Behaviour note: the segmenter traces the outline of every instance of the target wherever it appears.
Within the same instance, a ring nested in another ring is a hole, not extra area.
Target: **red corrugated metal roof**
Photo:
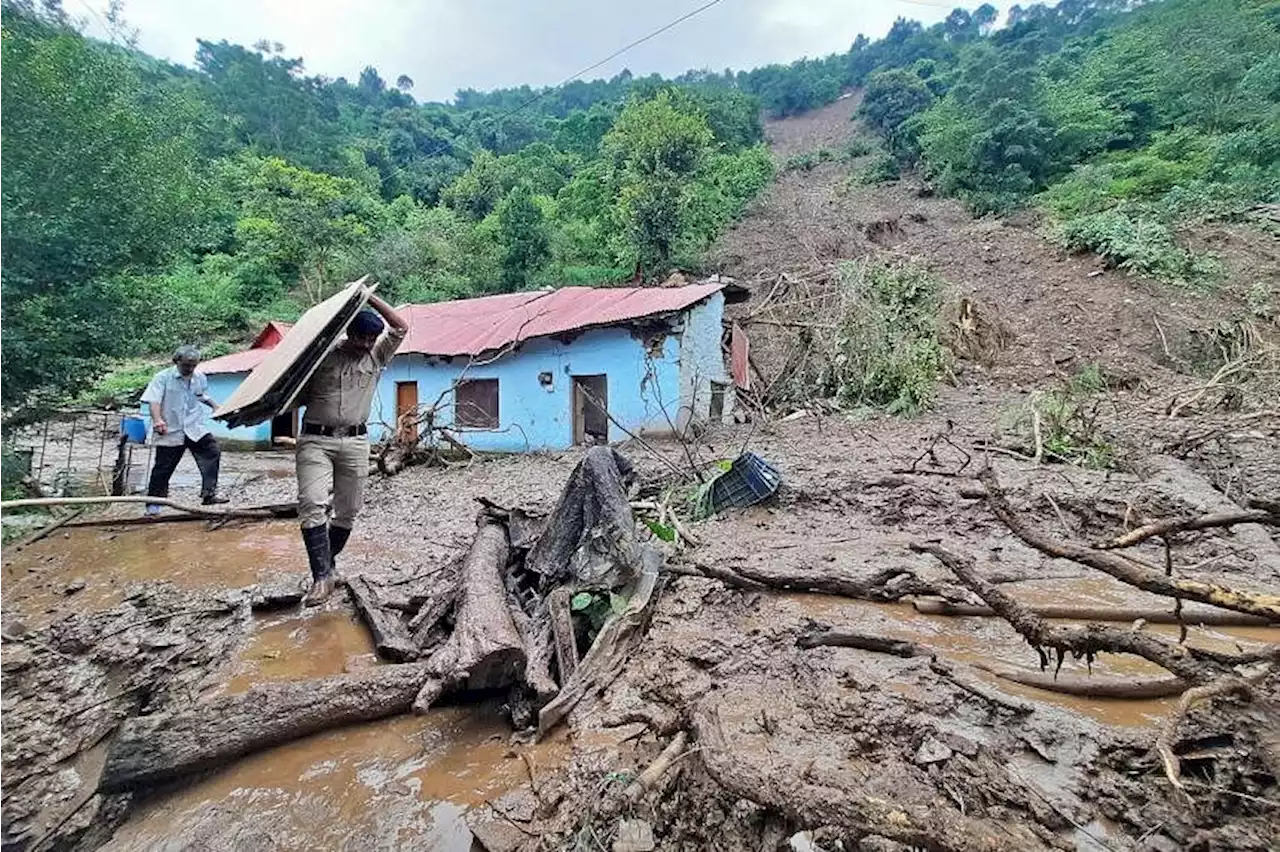
[[[270,350],[280,342],[292,327],[290,323],[270,321],[255,339],[250,349],[201,362],[199,369],[207,375],[249,372],[259,364]]]
[[[683,310],[719,291],[724,286],[721,282],[672,288],[611,288],[567,287],[556,290],[509,294],[424,305],[410,305],[399,309],[410,325],[410,331],[399,352],[441,356],[480,355],[523,340],[623,322]]]

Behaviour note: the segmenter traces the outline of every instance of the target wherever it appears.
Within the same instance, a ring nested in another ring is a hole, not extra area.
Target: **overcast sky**
[[[703,0],[336,0],[125,0],[124,18],[139,31],[139,46],[150,54],[192,65],[198,37],[250,45],[262,39],[284,44],[287,56],[301,56],[309,73],[355,80],[363,66],[374,65],[389,83],[403,73],[416,82],[412,93],[420,100],[445,100],[460,88],[487,89],[524,84],[551,85],[703,4]],[[585,76],[610,77],[626,67],[639,76],[655,71],[669,76],[691,68],[738,69],[846,50],[858,33],[881,37],[900,14],[929,24],[943,19],[953,4],[974,8],[982,2],[954,4],[942,0],[722,0],[718,4]],[[88,34],[101,36],[107,0],[63,0],[66,11],[86,21]]]

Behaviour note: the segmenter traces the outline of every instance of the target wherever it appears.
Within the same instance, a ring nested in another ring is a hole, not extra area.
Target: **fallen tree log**
[[[381,656],[393,662],[406,662],[417,658],[418,650],[412,641],[398,613],[387,609],[381,605],[376,592],[364,576],[356,575],[348,578],[346,586],[358,613],[372,634],[376,651]]]
[[[447,691],[458,688],[476,690],[508,686],[520,681],[524,676],[526,657],[522,639],[513,621],[502,576],[509,556],[508,538],[505,526],[483,515],[478,519],[478,531],[462,565],[460,599],[453,629],[447,641],[428,661],[430,676],[423,685],[413,704],[415,712],[425,712]]]
[[[971,818],[940,801],[922,804],[893,801],[861,792],[855,786],[837,787],[809,780],[809,768],[765,750],[759,756],[743,757],[728,746],[715,706],[705,702],[693,713],[693,725],[704,767],[713,780],[733,796],[751,801],[788,819],[800,827],[836,826],[863,836],[873,835],[932,852],[994,852],[1012,849],[1031,850],[1050,848],[1028,829],[1010,821],[985,821]]]
[[[1119,554],[1065,541],[1033,528],[1014,512],[993,470],[988,467],[978,475],[987,490],[987,501],[994,514],[1023,542],[1050,556],[1067,559],[1094,568],[1133,586],[1160,595],[1194,601],[1262,617],[1271,622],[1280,622],[1280,596],[1270,594],[1249,592],[1206,582],[1174,578],[1149,569]]]
[[[167,714],[131,718],[124,723],[109,749],[98,789],[102,793],[119,792],[145,787],[222,765],[235,758],[328,729],[407,712],[430,671],[422,663],[371,668],[361,672],[299,682],[281,682],[256,685],[244,693],[219,697],[199,706]]]
[[[1167,643],[1144,633],[1092,625],[1083,628],[1052,625],[1032,612],[1025,606],[983,579],[977,572],[972,560],[930,543],[914,543],[909,546],[913,551],[931,554],[952,571],[960,582],[988,604],[1038,651],[1043,668],[1049,665],[1048,648],[1057,651],[1059,664],[1067,652],[1090,659],[1098,652],[1130,653],[1145,658],[1193,684],[1210,682],[1230,672],[1230,668],[1217,661],[1198,657],[1195,649]]]
[[[913,642],[871,635],[839,629],[813,629],[803,633],[795,640],[798,647],[809,649],[825,646],[855,648],[907,658],[922,655],[922,649]]]
[[[450,572],[447,576],[443,577],[429,598],[420,604],[418,610],[408,623],[408,628],[415,646],[422,650],[428,648],[428,639],[438,624],[455,608],[460,592],[459,579],[455,573]]]
[[[1236,612],[1198,608],[1184,608],[1180,615],[1167,610],[1083,605],[1028,604],[1027,608],[1036,615],[1046,618],[1087,621],[1130,622],[1141,620],[1154,624],[1176,624],[1222,626],[1266,626],[1272,623],[1268,619]],[[998,615],[990,606],[960,603],[934,598],[920,598],[911,602],[918,613],[931,615],[988,617]]]
[[[771,567],[737,564],[731,568],[702,562],[687,562],[670,567],[673,573],[712,578],[737,587],[756,590],[769,588],[795,592],[812,592],[879,602],[893,602],[910,595],[932,595],[938,592],[936,585],[921,580],[906,568],[889,568],[869,573],[855,571],[835,565],[820,570],[799,572]]]
[[[1061,694],[1084,697],[1115,699],[1153,699],[1180,695],[1190,687],[1185,680],[1177,677],[1155,678],[1113,678],[1067,675],[1009,667],[1001,667],[979,661],[972,664],[977,668],[990,673],[1001,679]]]

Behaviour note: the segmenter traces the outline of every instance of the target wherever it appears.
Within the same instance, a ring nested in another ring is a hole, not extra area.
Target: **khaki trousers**
[[[364,489],[368,474],[369,444],[366,436],[334,437],[303,435],[298,439],[296,451],[296,468],[299,496],[299,517],[303,529],[325,525],[328,521],[331,507],[333,525],[350,529],[362,506]]]

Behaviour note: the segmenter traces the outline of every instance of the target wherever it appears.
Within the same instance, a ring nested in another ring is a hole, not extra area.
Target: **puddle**
[[[462,819],[466,812],[528,782],[528,770],[520,752],[528,751],[536,767],[553,766],[564,760],[568,748],[564,735],[535,746],[511,745],[509,723],[493,703],[436,708],[424,716],[406,715],[374,723],[325,732],[246,757],[195,783],[144,801],[103,849],[118,852],[165,850],[394,850],[412,848],[460,852],[472,849],[471,834]],[[261,682],[311,679],[379,664],[368,631],[344,608],[256,616],[252,633],[215,693],[237,693]]]
[[[232,589],[254,584],[266,576],[287,572],[304,573],[306,558],[295,523],[275,522],[195,532],[180,524],[161,524],[114,531],[99,529],[76,529],[42,540],[21,551],[5,555],[3,570],[3,598],[6,610],[18,611],[29,626],[37,629],[71,612],[85,613],[106,609],[122,601],[131,582],[163,579],[188,588]],[[67,588],[84,582],[84,587],[70,595]]]
[[[913,640],[941,651],[944,658],[964,663],[987,663],[1038,669],[1038,656],[1001,618],[931,616],[919,613],[909,604],[878,604],[813,594],[788,594],[779,598],[785,607],[796,611],[796,620],[809,617],[829,624],[899,639]],[[1085,698],[1060,694],[999,679],[986,671],[974,672],[1006,693],[1057,706],[1108,725],[1123,727],[1153,727],[1159,725],[1176,704],[1176,698],[1134,700]],[[1110,605],[1149,603],[1140,592],[1131,597],[1088,579],[1077,594],[1074,581],[1040,581],[1037,592],[1023,596],[1023,583],[1017,587],[1018,597],[1027,602],[1104,603]],[[1188,645],[1229,652],[1266,643],[1280,643],[1280,628],[1260,627],[1188,628]],[[1168,677],[1167,671],[1143,659],[1125,654],[1100,654],[1092,665],[1092,674],[1103,677]],[[1063,674],[1088,675],[1091,670],[1084,660],[1076,661],[1068,657],[1061,668]],[[1177,625],[1149,625],[1146,630],[1176,639],[1179,633]],[[909,696],[909,692],[886,682],[884,686]],[[1149,595],[1165,607],[1169,600]]]
[[[534,749],[538,767],[555,763],[556,743],[530,747],[509,745],[510,728],[493,704],[439,708],[424,716],[404,716],[378,723],[327,732],[241,759],[233,765],[186,788],[143,804],[103,849],[112,852],[201,849],[274,850],[362,850],[415,848],[456,852],[471,850],[471,834],[461,819],[467,811],[527,782],[527,771],[519,750]]]
[[[372,638],[367,628],[344,608],[337,610],[306,611],[255,617],[252,635],[233,666],[230,678],[215,690],[215,694],[231,694],[244,692],[253,684],[268,681],[285,681],[304,680],[349,672],[379,664]]]

